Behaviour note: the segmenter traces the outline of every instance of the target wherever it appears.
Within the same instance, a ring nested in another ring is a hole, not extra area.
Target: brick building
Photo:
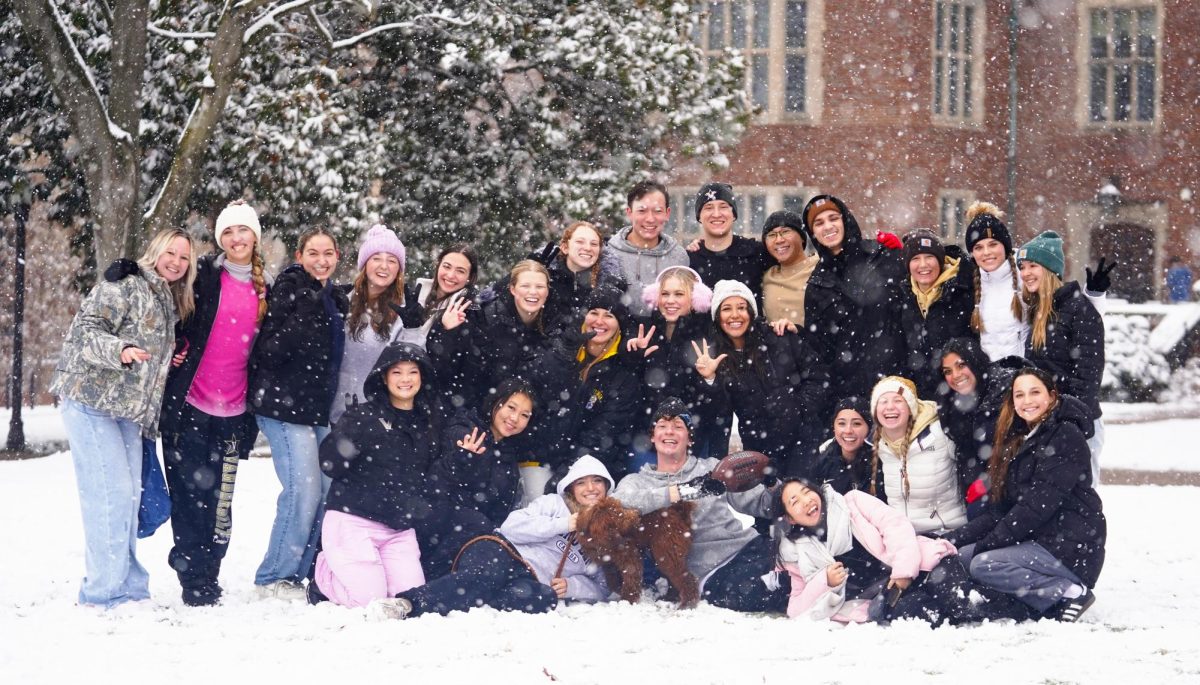
[[[765,214],[783,207],[798,208],[816,192],[831,192],[845,199],[865,230],[885,229],[900,233],[919,225],[938,229],[947,240],[961,243],[965,207],[976,198],[1007,208],[1019,243],[1044,229],[1058,230],[1067,240],[1068,277],[1082,278],[1084,265],[1100,255],[1116,256],[1123,264],[1113,291],[1137,300],[1159,296],[1167,256],[1178,255],[1194,265],[1200,252],[1200,225],[1193,196],[1200,183],[1200,22],[1200,3],[1193,0],[1016,0],[1016,155],[1010,165],[1010,0],[712,0],[701,7],[704,18],[694,39],[708,51],[742,48],[746,61],[746,95],[760,110],[744,139],[729,151],[730,167],[714,177],[733,183],[741,201],[740,231],[756,237]],[[671,179],[674,229],[687,236],[695,231],[692,190],[715,175],[700,167],[680,166]],[[1015,174],[1014,203],[1009,200],[1009,170]]]

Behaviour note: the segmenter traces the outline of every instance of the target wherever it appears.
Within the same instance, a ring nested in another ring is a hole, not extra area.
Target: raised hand
[[[477,427],[475,427],[470,434],[457,441],[457,446],[476,455],[482,455],[485,451],[484,442],[486,434]]]
[[[1115,260],[1105,266],[1106,258],[1101,257],[1094,271],[1089,267],[1085,268],[1086,274],[1086,289],[1091,292],[1100,293],[1106,292],[1111,285],[1111,281],[1110,274],[1117,264]]]
[[[787,332],[797,333],[798,329],[794,323],[784,317],[780,319],[772,322],[769,324],[777,336],[783,336]]]
[[[694,341],[691,343],[697,356],[695,366],[698,373],[706,380],[712,380],[716,375],[718,366],[728,355],[722,354],[715,358],[711,357],[708,340],[704,339],[701,347]]]
[[[686,251],[691,252],[697,252],[701,248],[703,244],[702,240],[698,238],[694,238],[686,247]]]
[[[626,350],[630,352],[638,350],[644,350],[644,357],[648,357],[660,348],[656,345],[648,346],[655,333],[656,327],[653,325],[646,331],[643,324],[639,324],[638,333],[636,337],[631,337],[626,346]]]
[[[448,331],[458,327],[466,322],[466,312],[471,303],[468,297],[461,297],[449,304],[443,313],[441,320],[443,328]]]

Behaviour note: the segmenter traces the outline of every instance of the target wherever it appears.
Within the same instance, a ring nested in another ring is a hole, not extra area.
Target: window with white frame
[[[702,17],[696,38],[706,54],[716,55],[728,48],[740,50],[745,61],[745,89],[750,101],[767,122],[814,118],[820,110],[820,14],[825,0],[710,0],[699,5]]]
[[[965,190],[941,190],[938,195],[938,214],[939,220],[938,233],[944,244],[958,244],[962,242],[967,227],[966,216],[967,209],[975,199],[975,193]]]
[[[1119,126],[1144,126],[1154,124],[1158,116],[1161,28],[1161,8],[1154,2],[1131,2],[1127,0],[1085,0],[1080,8],[1081,38],[1086,59],[1081,61],[1081,88],[1085,105],[1083,122],[1088,125]]]
[[[815,189],[795,186],[752,186],[744,188],[735,186],[735,199],[738,209],[738,218],[734,228],[736,234],[758,239],[767,216],[776,211],[786,209],[800,213],[808,199],[818,193]],[[670,188],[672,212],[666,231],[678,239],[688,240],[699,235],[700,227],[695,218],[695,189],[676,188]]]
[[[983,73],[984,61],[983,57],[985,21],[983,0],[934,0],[932,44],[933,51],[932,78],[932,112],[934,121],[944,123],[977,123],[982,121]]]

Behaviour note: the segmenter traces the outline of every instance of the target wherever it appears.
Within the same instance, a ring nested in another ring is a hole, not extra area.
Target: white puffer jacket
[[[1014,318],[1011,307],[1014,294],[1020,292],[1014,290],[1011,264],[1006,259],[997,269],[990,273],[979,269],[980,291],[979,306],[983,329],[980,335],[981,347],[991,362],[1006,356],[1023,357],[1025,341],[1029,333],[1029,326],[1025,321]]]
[[[907,461],[909,488],[908,498],[904,496],[901,459],[884,440],[879,441],[879,457],[888,504],[905,515],[918,533],[924,533],[957,528],[967,522],[965,502],[958,486],[954,443],[944,431],[938,419],[930,422],[920,420],[929,409],[922,406],[916,425],[917,436],[910,442]],[[933,402],[921,402],[923,406]]]

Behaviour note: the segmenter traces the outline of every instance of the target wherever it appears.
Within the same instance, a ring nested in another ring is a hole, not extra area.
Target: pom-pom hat
[[[405,247],[394,231],[381,224],[376,224],[369,229],[358,251],[357,268],[362,269],[371,256],[378,253],[385,253],[393,255],[398,259],[401,273],[405,271],[406,257],[406,251]]]

